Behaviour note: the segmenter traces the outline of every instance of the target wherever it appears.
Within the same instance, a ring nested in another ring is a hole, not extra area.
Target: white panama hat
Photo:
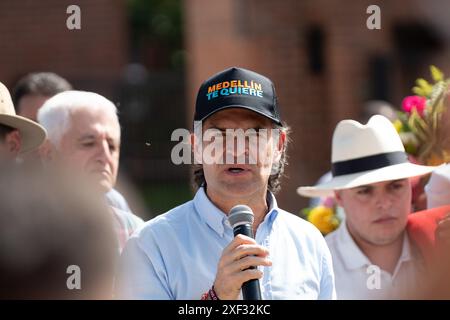
[[[46,139],[46,130],[42,126],[35,122],[21,116],[16,115],[13,103],[9,92],[5,85],[0,82],[0,123],[16,129],[19,131],[21,138],[21,145],[20,154],[37,149]]]
[[[330,181],[314,186],[301,186],[296,191],[301,195],[307,197],[332,196],[335,190],[347,189],[379,182],[401,179],[423,175],[431,172],[436,167],[417,165],[409,162],[399,135],[392,124],[386,117],[379,115],[373,115],[366,125],[353,120],[344,120],[339,122],[334,132],[332,142],[332,169],[333,177]]]

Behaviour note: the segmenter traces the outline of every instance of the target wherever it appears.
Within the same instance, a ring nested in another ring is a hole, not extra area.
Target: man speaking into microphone
[[[335,299],[334,277],[330,252],[320,232],[308,222],[279,208],[274,195],[280,189],[280,181],[286,160],[286,153],[288,128],[280,117],[273,82],[266,77],[249,70],[233,67],[220,72],[204,82],[198,91],[191,139],[195,161],[194,176],[198,188],[194,199],[159,216],[146,223],[128,242],[121,257],[121,271],[118,277],[117,296],[129,299],[210,299],[214,300],[255,299]],[[249,220],[234,220],[236,211],[239,216],[251,216]],[[248,231],[239,232],[240,228]]]

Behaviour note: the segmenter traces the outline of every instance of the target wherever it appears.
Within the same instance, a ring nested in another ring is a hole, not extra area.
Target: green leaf
[[[424,88],[428,86],[430,86],[430,85],[427,80],[426,80],[422,78],[418,78],[416,81],[416,84],[421,87]]]
[[[405,150],[408,154],[415,155],[416,155],[417,151],[417,147],[411,144],[407,144],[409,145],[405,145]]]
[[[427,97],[432,93],[433,87],[429,82],[422,78],[418,78],[416,81],[417,86],[419,86],[422,90],[422,96],[426,96]]]
[[[420,96],[425,96],[426,94],[425,90],[422,88],[418,86],[416,86],[412,88],[412,92],[417,95]]]
[[[309,214],[313,208],[309,207],[301,209],[300,214],[300,215],[302,218],[307,220]]]
[[[409,121],[408,119],[408,124],[411,129],[419,140],[420,144],[426,141],[428,136],[427,133],[427,125],[426,123],[421,117],[416,110],[417,109],[413,109],[410,116]]]
[[[435,66],[433,65],[431,65],[430,68],[431,75],[434,81],[437,82],[442,81],[444,79],[444,75],[442,71]]]

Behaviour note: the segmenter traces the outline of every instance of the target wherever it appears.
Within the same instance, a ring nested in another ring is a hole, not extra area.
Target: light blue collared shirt
[[[167,300],[171,299],[198,300],[212,285],[215,279],[218,263],[223,250],[234,238],[232,229],[227,220],[227,216],[210,201],[203,188],[199,188],[193,200],[147,222],[129,239],[121,257],[121,270],[116,294],[119,298],[134,299],[156,299]],[[335,299],[335,291],[331,255],[324,239],[318,230],[311,224],[296,216],[278,208],[275,197],[268,192],[270,209],[264,220],[258,227],[255,238],[257,243],[268,248],[272,266],[261,268],[264,275],[260,282],[263,299]]]

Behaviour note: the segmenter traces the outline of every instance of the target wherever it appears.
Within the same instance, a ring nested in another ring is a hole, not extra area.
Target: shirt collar
[[[393,276],[394,277],[396,276],[403,262],[404,263],[410,261],[414,259],[412,249],[407,232],[404,232],[404,235],[402,249],[401,255],[394,271]]]
[[[214,205],[208,197],[205,191],[204,187],[200,187],[197,192],[193,200],[194,206],[201,219],[207,223],[216,233],[223,237],[225,230],[225,226],[230,227],[226,214]],[[269,211],[266,215],[263,221],[263,224],[267,224],[269,228],[271,228],[275,219],[278,214],[278,208],[276,200],[273,194],[268,191],[267,196]]]
[[[279,210],[275,196],[269,191],[267,193],[267,199],[269,210],[264,219],[262,223],[268,225],[268,226],[270,230],[273,224],[273,223],[278,215]]]
[[[342,256],[342,260],[347,269],[352,270],[371,265],[370,261],[364,254],[356,244],[350,234],[347,227],[345,219],[338,230],[338,238],[337,245],[339,248],[340,255]]]
[[[205,191],[203,187],[200,187],[197,192],[193,200],[194,206],[200,217],[204,221],[217,233],[223,238],[224,232],[224,225],[227,224],[226,214],[214,205],[207,196]]]
[[[346,224],[344,219],[341,229],[339,227],[339,236],[337,244],[344,263],[347,269],[352,270],[371,265],[372,264],[370,261],[355,243],[349,232]],[[400,268],[402,263],[412,260],[413,258],[411,247],[408,236],[405,231],[402,247],[402,251],[394,272],[393,275],[395,276],[397,272]]]

